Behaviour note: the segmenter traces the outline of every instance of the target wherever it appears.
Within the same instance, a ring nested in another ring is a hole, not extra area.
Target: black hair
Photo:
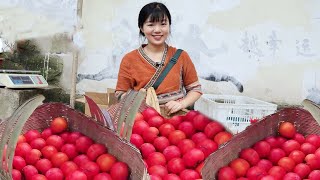
[[[160,22],[167,17],[169,21],[169,25],[171,25],[171,16],[169,11],[165,5],[161,3],[157,2],[151,2],[153,3],[146,4],[140,11],[138,19],[138,26],[140,30],[140,35],[145,36],[143,32],[142,32],[140,28],[142,28],[145,21],[150,17],[150,21],[153,22]]]

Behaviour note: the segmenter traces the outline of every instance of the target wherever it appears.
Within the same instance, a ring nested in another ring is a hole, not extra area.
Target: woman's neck
[[[143,48],[149,52],[154,53],[162,53],[164,51],[166,44],[161,45],[157,46],[151,45],[152,44],[148,44]]]

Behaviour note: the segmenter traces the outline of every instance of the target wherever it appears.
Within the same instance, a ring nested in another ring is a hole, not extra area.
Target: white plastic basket
[[[194,108],[205,115],[222,123],[226,127],[234,134],[238,133],[242,131],[251,124],[250,119],[257,119],[259,120],[265,116],[272,114],[277,110],[277,105],[252,98],[244,96],[225,95],[203,94],[199,100],[195,104]]]

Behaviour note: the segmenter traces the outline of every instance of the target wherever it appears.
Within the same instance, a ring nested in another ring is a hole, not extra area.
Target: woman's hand
[[[166,103],[165,106],[165,112],[169,115],[173,113],[177,112],[182,109],[185,108],[184,104],[180,101],[170,101]]]

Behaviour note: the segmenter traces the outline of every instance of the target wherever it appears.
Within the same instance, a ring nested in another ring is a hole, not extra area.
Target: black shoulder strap
[[[165,68],[161,73],[154,84],[153,85],[154,89],[156,90],[161,83],[164,79],[168,73],[171,69],[176,63],[183,50],[179,49],[177,49],[177,50]]]

